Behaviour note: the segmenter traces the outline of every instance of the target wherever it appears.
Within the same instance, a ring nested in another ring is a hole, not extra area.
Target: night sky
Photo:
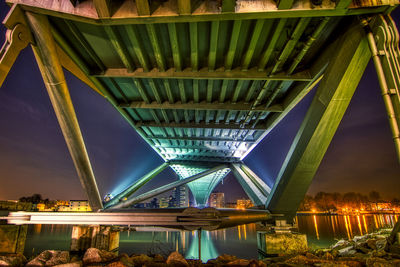
[[[21,53],[0,90],[0,199],[16,199],[39,192],[43,197],[53,199],[86,199],[75,170],[53,110],[32,52],[29,46]],[[352,191],[364,193],[377,190],[385,197],[400,197],[400,167],[397,161],[385,110],[373,64],[370,62],[357,90],[308,192],[314,194],[319,191],[334,192],[345,192]],[[101,195],[109,193],[117,193],[144,174],[162,163],[162,159],[138,135],[106,100],[69,73],[65,72],[71,95]],[[271,187],[313,96],[313,91],[248,155],[244,162],[251,168]],[[215,190],[225,192],[227,201],[246,196],[231,174]],[[173,181],[178,178],[171,170],[167,170],[147,185],[142,191]],[[0,18],[4,18],[9,8],[0,0]],[[0,34],[0,43],[4,42],[5,27],[1,25]],[[400,13],[398,9],[393,15],[399,26]]]

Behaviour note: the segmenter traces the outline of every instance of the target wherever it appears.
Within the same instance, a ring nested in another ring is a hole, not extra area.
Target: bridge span
[[[186,183],[194,196],[198,207],[206,206],[208,197],[218,183],[231,171],[255,205],[263,207],[273,214],[282,214],[289,220],[293,217],[311,182],[344,114],[365,69],[372,56],[377,71],[397,153],[400,156],[400,71],[398,41],[400,36],[389,13],[400,3],[394,0],[371,1],[331,0],[210,0],[206,1],[184,0],[121,0],[88,0],[84,1],[66,0],[33,1],[29,0],[6,0],[12,7],[3,24],[8,28],[6,41],[0,53],[0,86],[4,80],[20,51],[29,45],[33,50],[49,95],[82,185],[94,210],[124,208]],[[109,101],[121,115],[158,154],[165,163],[138,179],[109,202],[103,205],[66,83],[63,68],[68,70]],[[242,161],[318,83],[317,91],[272,188],[271,188]],[[179,175],[180,180],[138,196],[133,194],[169,166]]]

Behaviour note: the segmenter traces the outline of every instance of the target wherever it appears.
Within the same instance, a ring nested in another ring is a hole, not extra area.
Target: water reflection
[[[306,215],[297,217],[299,232],[307,234],[308,243],[313,247],[326,247],[332,244],[338,239],[351,239],[355,236],[372,232],[385,227],[393,227],[398,219],[398,215],[388,214],[377,215],[365,214],[358,215],[336,215],[332,216]],[[176,230],[167,230],[148,227],[146,228],[139,228],[135,231],[125,231],[120,233],[120,239],[119,252],[130,254],[162,254],[167,255],[173,251],[177,251],[189,258],[198,258],[198,237],[196,232],[192,232]],[[257,233],[255,224],[248,224],[226,229],[208,232],[202,231],[201,243],[202,255],[202,260],[205,261],[210,258],[214,258],[222,254],[234,254],[241,258],[258,258],[257,245]],[[29,257],[33,252],[38,253],[47,249],[69,250],[72,232],[72,225],[29,225],[24,254]]]
[[[217,257],[219,255],[216,249],[213,241],[210,236],[210,232],[208,231],[201,231],[201,235],[200,242],[199,242],[199,237],[198,232],[195,232],[190,243],[191,243],[188,251],[186,254],[186,258],[191,259],[199,259],[199,243],[200,243],[201,252],[201,260],[206,263],[209,259],[213,259]]]

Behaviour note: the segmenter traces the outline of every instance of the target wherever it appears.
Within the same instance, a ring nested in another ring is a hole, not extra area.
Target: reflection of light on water
[[[367,234],[368,234],[368,230],[366,221],[365,216],[366,215],[362,215],[363,222],[366,233]]]
[[[349,227],[349,223],[347,217],[348,216],[344,216],[344,220],[347,234],[349,240],[350,239],[351,239],[350,229]]]
[[[347,215],[349,225],[349,229],[351,237],[352,239],[353,235],[353,232],[352,227],[351,220],[349,215]]]
[[[319,235],[317,222],[316,217],[316,215],[313,215],[314,225],[316,233],[316,236],[319,241]]]
[[[201,261],[206,262],[210,259],[214,259],[218,257],[218,253],[210,236],[210,232],[208,231],[203,231],[205,230],[201,231]],[[188,251],[186,254],[186,258],[191,259],[198,259],[199,257],[199,245],[198,234],[199,233],[195,232]]]
[[[398,219],[398,215],[395,215],[395,221],[397,224]]]
[[[378,229],[379,228],[377,220],[376,215],[373,215],[376,229]]]
[[[247,230],[246,225],[243,225],[244,233],[244,239],[247,240]]]
[[[332,217],[331,215],[330,220],[332,226],[333,234],[334,238],[336,236],[335,225],[335,217],[337,216]]]
[[[357,219],[358,225],[360,232],[361,235],[363,235],[362,227],[360,219],[360,217],[361,216],[357,215]]]
[[[42,225],[40,224],[35,224],[34,227],[34,232],[37,233],[41,233],[41,231]]]
[[[238,230],[238,235],[240,241],[241,239],[241,230],[240,226],[237,226]]]

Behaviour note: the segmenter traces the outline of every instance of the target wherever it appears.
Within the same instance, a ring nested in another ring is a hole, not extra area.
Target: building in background
[[[215,192],[217,193],[211,193],[209,200],[209,205],[210,207],[219,208],[224,208],[225,206],[225,202],[224,193],[220,192]]]
[[[169,204],[169,197],[161,197],[159,201],[159,208],[167,208]]]
[[[189,193],[188,188],[186,185],[182,185],[173,189],[172,196],[174,199],[174,207],[188,207],[189,205]]]
[[[236,208],[239,209],[244,209],[249,208],[254,206],[251,200],[249,199],[238,199],[236,204]]]
[[[92,211],[88,201],[86,200],[70,200],[69,203],[69,205],[60,205],[57,210],[60,211],[64,212],[65,211],[70,211],[83,212]]]

